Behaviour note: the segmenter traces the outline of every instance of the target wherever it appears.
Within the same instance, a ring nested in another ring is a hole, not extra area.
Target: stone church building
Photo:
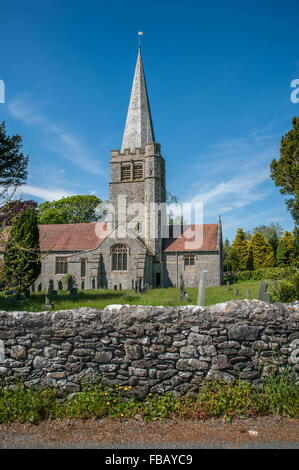
[[[42,261],[42,271],[33,288],[37,290],[47,288],[49,281],[53,282],[54,289],[62,289],[67,274],[73,274],[79,289],[107,288],[112,289],[132,289],[136,283],[140,286],[161,287],[178,286],[182,274],[187,287],[197,286],[201,269],[206,269],[208,273],[207,279],[208,285],[220,285],[222,281],[222,239],[221,220],[213,224],[179,226],[179,234],[171,227],[165,225],[166,181],[165,161],[161,153],[160,145],[155,139],[141,55],[140,45],[137,61],[126,122],[121,149],[111,150],[110,171],[109,202],[113,210],[109,211],[108,221],[99,223],[40,225],[40,248],[46,255]]]

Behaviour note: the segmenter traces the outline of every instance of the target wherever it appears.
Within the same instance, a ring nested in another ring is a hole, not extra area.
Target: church
[[[149,287],[153,288],[178,286],[182,275],[186,287],[198,287],[200,270],[207,269],[207,286],[216,286],[222,284],[222,236],[221,219],[215,224],[166,225],[166,169],[160,146],[155,140],[154,131],[141,54],[140,43],[121,149],[111,150],[110,165],[109,204],[108,219],[104,222],[95,223],[39,225],[40,235],[40,246],[43,256],[41,273],[32,288],[36,290],[46,289],[49,283],[57,290],[64,288],[67,275],[72,275],[79,289],[92,289],[105,288],[117,290]]]

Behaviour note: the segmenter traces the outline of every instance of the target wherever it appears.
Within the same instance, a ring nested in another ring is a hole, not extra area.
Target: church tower
[[[140,43],[126,122],[121,150],[111,150],[109,198],[115,212],[115,226],[124,224],[129,231],[133,231],[140,237],[155,256],[156,265],[162,262],[161,222],[164,218],[165,204],[160,207],[156,205],[166,202],[165,171],[165,161],[160,152],[160,144],[155,141],[154,132],[141,54]],[[156,207],[156,215],[153,215],[153,207]],[[155,232],[157,237],[151,236]]]

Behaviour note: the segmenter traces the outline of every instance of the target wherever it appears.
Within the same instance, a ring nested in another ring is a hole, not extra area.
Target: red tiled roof
[[[164,238],[164,252],[183,251],[217,251],[217,242],[218,224],[201,224],[195,225],[193,224],[181,235],[177,238]]]
[[[99,238],[96,233],[96,223],[79,223],[77,224],[59,224],[39,225],[40,239],[40,247],[42,251],[77,251],[93,249],[97,247],[105,238]]]
[[[101,223],[80,223],[76,224],[59,224],[39,225],[40,241],[40,249],[43,251],[82,251],[96,248],[105,238],[105,236],[101,238],[99,236],[106,233]],[[202,225],[193,225],[177,238],[170,237],[163,240],[164,252],[183,251],[216,251],[217,247],[217,242],[218,224],[204,224]],[[9,226],[3,230],[4,239],[6,240],[8,236]],[[138,236],[138,240],[146,247],[143,241]]]

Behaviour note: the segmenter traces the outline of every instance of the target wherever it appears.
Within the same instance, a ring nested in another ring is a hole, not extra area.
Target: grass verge
[[[205,419],[211,417],[218,417],[230,422],[234,418],[243,418],[273,414],[289,417],[299,418],[299,388],[292,373],[285,367],[274,373],[268,374],[260,386],[254,386],[238,379],[234,384],[229,384],[222,381],[205,381],[199,387],[198,393],[191,397],[187,395],[176,398],[170,393],[155,395],[150,394],[143,400],[133,399],[134,389],[129,386],[117,386],[110,388],[106,386],[86,384],[82,385],[82,391],[74,394],[65,394],[62,398],[58,398],[56,389],[35,390],[31,387],[27,389],[21,381],[12,386],[3,386],[0,390],[0,422],[7,423],[15,421],[37,423],[46,419],[86,419],[107,417],[121,419],[134,417],[139,414],[145,421],[151,421],[177,418],[192,419]]]

